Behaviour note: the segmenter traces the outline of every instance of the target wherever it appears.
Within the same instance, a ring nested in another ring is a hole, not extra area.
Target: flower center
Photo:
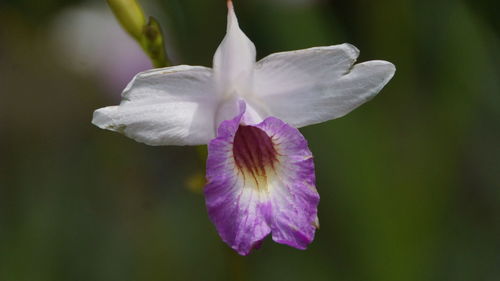
[[[268,191],[268,178],[270,175],[275,173],[275,167],[277,160],[277,152],[274,146],[272,138],[270,137],[262,130],[253,126],[240,125],[235,136],[233,146],[233,152],[235,163],[243,177],[246,186],[250,186],[260,191]]]

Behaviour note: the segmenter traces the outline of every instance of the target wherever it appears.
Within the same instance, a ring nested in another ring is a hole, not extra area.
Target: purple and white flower
[[[260,245],[264,238],[271,234],[274,241],[304,250],[312,241],[318,224],[317,211],[319,196],[316,190],[313,158],[306,141],[297,128],[341,117],[375,96],[392,77],[395,71],[394,65],[385,61],[370,61],[354,65],[359,52],[354,46],[346,44],[271,54],[258,62],[254,45],[239,28],[232,2],[228,1],[228,15],[227,32],[213,59],[213,68],[182,65],[146,71],[136,75],[123,92],[121,105],[96,109],[92,122],[100,128],[120,132],[137,141],[152,145],[208,145],[205,197],[209,216],[223,240],[241,255],[245,255]]]

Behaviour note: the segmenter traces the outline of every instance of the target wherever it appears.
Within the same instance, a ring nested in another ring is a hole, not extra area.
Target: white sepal
[[[217,92],[222,96],[226,97],[249,91],[251,87],[252,78],[256,55],[256,50],[254,45],[250,40],[243,32],[240,28],[234,11],[232,2],[228,0],[227,30],[225,37],[219,46],[214,56],[213,61],[214,76],[216,85]]]
[[[136,75],[123,92],[123,100],[120,105],[107,107],[99,109],[94,112],[92,123],[101,128],[119,132],[137,141],[152,145],[194,145],[207,144],[209,140],[215,137],[215,113],[217,105],[217,99],[215,94],[211,69],[203,67],[181,65],[142,72]]]
[[[358,49],[348,43],[334,46],[313,48],[295,51],[272,54],[258,62],[255,73],[254,98],[256,102],[249,102],[261,112],[262,116],[274,116],[297,128],[341,117],[375,96],[392,77],[395,71],[394,65],[385,61],[370,61],[353,65],[359,53]]]

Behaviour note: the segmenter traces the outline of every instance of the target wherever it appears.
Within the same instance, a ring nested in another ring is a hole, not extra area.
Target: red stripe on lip
[[[277,160],[277,152],[274,146],[272,138],[267,135],[263,130],[253,126],[240,125],[235,136],[233,146],[233,154],[236,165],[243,176],[245,180],[250,179],[255,182],[255,187],[260,190],[267,190],[267,182],[268,172],[273,171],[274,173],[275,163]]]

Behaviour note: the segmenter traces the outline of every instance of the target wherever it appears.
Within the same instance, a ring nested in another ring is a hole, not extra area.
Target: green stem
[[[130,35],[135,39],[149,58],[155,68],[165,67],[170,65],[166,54],[163,34],[160,25],[157,20],[150,16],[147,22],[142,8],[136,0],[107,0],[108,4],[122,27]]]

